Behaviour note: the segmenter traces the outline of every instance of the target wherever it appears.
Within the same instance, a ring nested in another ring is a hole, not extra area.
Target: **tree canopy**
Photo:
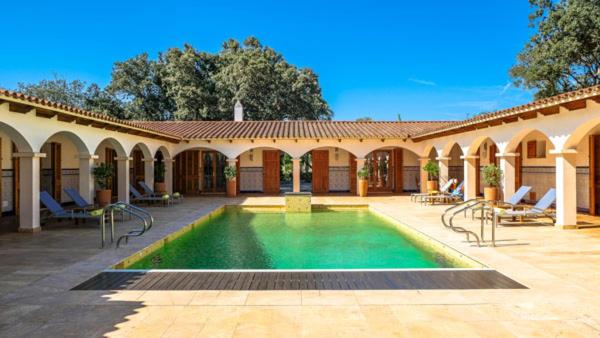
[[[600,84],[600,0],[529,0],[533,8],[533,12],[530,16],[530,26],[536,29],[535,33],[519,55],[517,64],[511,69],[510,73],[516,85],[529,89],[537,89],[536,98],[542,98],[577,89]]]
[[[215,54],[199,51],[187,44],[182,48],[172,48],[162,53],[154,61],[145,53],[114,64],[110,83],[104,88],[76,80],[71,82],[57,77],[34,84],[18,84],[18,90],[26,94],[126,119],[147,120],[231,120],[233,116],[233,106],[238,99],[244,106],[244,118],[248,120],[331,119],[333,114],[322,94],[317,75],[310,69],[297,67],[286,62],[283,56],[270,47],[264,46],[254,37],[249,37],[242,44],[232,39],[224,42],[221,50]]]

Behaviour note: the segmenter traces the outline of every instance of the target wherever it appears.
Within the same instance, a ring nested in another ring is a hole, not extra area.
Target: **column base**
[[[555,225],[555,227],[561,230],[573,230],[578,229],[578,226],[576,225]]]
[[[19,233],[36,233],[41,232],[41,227],[29,228],[27,228],[19,227],[18,230]]]

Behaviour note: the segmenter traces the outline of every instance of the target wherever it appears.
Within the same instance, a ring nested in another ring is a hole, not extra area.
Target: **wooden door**
[[[53,196],[56,201],[61,202],[62,190],[62,154],[62,148],[60,143],[51,142],[51,167],[53,174]]]
[[[522,164],[523,158],[522,149],[522,145],[520,142],[518,146],[516,149],[516,153],[518,154],[515,159],[515,191],[519,189],[521,187],[522,183]]]
[[[278,150],[263,150],[263,192],[267,194],[278,194],[280,191],[280,154]]]
[[[142,188],[138,183],[145,180],[145,164],[143,161],[143,154],[141,150],[136,149],[132,152],[133,164],[131,169],[131,173],[132,173],[130,178],[133,184],[138,190]]]
[[[12,160],[13,168],[13,210],[15,215],[19,215],[20,209],[20,161],[18,157],[13,156]],[[16,145],[12,142],[12,150],[13,154],[18,152]]]
[[[329,150],[312,150],[312,189],[313,193],[327,193],[329,190]]]
[[[600,214],[600,144],[600,135],[590,135],[589,140],[589,213],[592,215],[596,215]]]
[[[240,180],[241,182],[240,175],[240,156],[239,156],[235,159],[237,159],[236,164],[236,191],[238,195],[240,192]]]
[[[403,149],[399,148],[395,148],[393,154],[394,162],[393,167],[394,165],[394,180],[395,178],[394,187],[394,193],[403,193]]]
[[[481,146],[478,150],[477,154],[477,158],[475,162],[476,176],[475,178],[476,182],[476,196],[478,196],[481,194],[480,187],[481,164]]]
[[[111,165],[113,170],[113,177],[110,181],[108,185],[108,186],[112,191],[113,198],[114,197],[118,196],[118,174],[117,161],[116,159],[117,155],[115,150],[111,148],[105,148],[105,163]]]
[[[496,154],[497,150],[497,146],[495,144],[491,144],[493,145],[490,145],[488,150],[489,152],[489,164],[494,164],[497,166],[498,164]]]
[[[352,194],[356,194],[357,184],[357,167],[356,158],[353,154],[349,154],[349,173],[350,191]]]

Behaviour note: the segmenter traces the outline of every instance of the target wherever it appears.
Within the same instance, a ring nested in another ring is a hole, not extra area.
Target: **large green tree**
[[[542,98],[577,89],[600,84],[600,0],[529,0],[533,8],[533,12],[530,16],[530,25],[537,30],[519,55],[517,64],[511,69],[510,73],[516,85],[529,89],[536,89],[536,98]]]
[[[264,46],[255,38],[249,37],[242,44],[232,39],[226,41],[218,53],[201,52],[186,44],[182,49],[172,48],[160,54],[156,60],[150,59],[147,52],[114,64],[111,81],[105,90],[94,84],[87,87],[84,82],[58,79],[28,85],[20,84],[19,90],[39,97],[127,119],[146,120],[232,120],[234,103],[239,99],[244,106],[245,120],[330,119],[333,115],[322,95],[317,75],[309,69],[297,67],[286,62],[283,56],[271,48]]]

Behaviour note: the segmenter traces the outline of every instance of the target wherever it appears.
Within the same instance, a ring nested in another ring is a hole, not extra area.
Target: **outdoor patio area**
[[[93,222],[76,226],[65,221],[45,226],[37,234],[3,233],[0,238],[0,336],[88,336],[168,337],[177,335],[211,337],[288,337],[333,336],[386,337],[412,335],[427,336],[467,336],[472,335],[496,337],[527,336],[598,336],[600,332],[600,298],[596,289],[600,278],[600,223],[596,217],[580,216],[579,223],[586,227],[576,230],[561,230],[551,226],[512,226],[497,228],[497,247],[478,247],[465,241],[465,236],[445,229],[439,219],[444,206],[423,206],[410,202],[408,196],[382,196],[363,198],[348,196],[313,197],[314,204],[368,204],[376,210],[417,229],[498,271],[529,289],[517,290],[303,291],[68,291],[111,265],[224,204],[268,205],[283,204],[283,197],[242,197],[234,199],[215,197],[186,198],[183,203],[172,207],[149,207],[156,220],[154,228],[142,237],[134,238],[125,247],[100,249],[99,231]],[[118,232],[122,233],[135,225],[118,223]],[[478,230],[479,221],[464,221],[473,229]]]

